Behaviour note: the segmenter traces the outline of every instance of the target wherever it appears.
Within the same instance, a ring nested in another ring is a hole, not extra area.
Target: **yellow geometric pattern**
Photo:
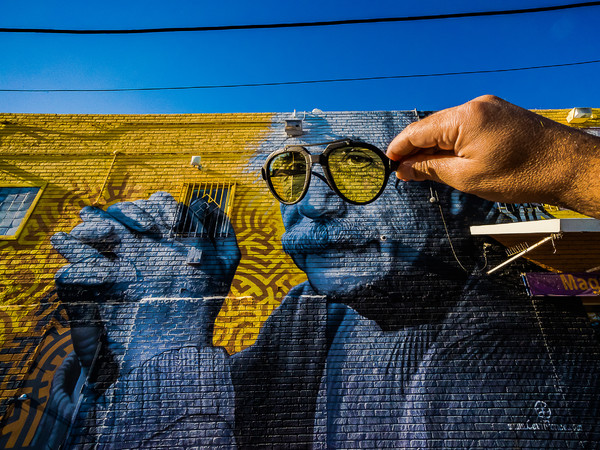
[[[0,448],[22,448],[30,445],[45,408],[45,404],[49,396],[51,384],[55,371],[60,365],[68,354],[74,350],[71,343],[69,329],[54,319],[45,329],[43,339],[38,348],[34,350],[33,365],[29,367],[24,381],[18,390],[17,395],[27,395],[30,400],[13,403],[6,414],[0,438]]]

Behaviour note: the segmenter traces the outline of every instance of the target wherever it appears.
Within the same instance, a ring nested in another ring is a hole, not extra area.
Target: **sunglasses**
[[[283,204],[291,205],[301,201],[307,193],[312,175],[322,179],[340,197],[352,204],[364,205],[376,200],[384,190],[391,172],[397,169],[398,163],[390,160],[380,149],[367,143],[350,140],[338,140],[330,142],[300,145],[291,145],[270,154],[262,168],[262,176],[274,196]],[[316,155],[311,155],[305,147],[320,146],[328,144],[324,151]],[[325,176],[312,172],[312,167],[315,163],[321,165]]]

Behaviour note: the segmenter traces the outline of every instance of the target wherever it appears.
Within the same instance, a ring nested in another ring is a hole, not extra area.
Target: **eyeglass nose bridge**
[[[319,165],[323,166],[325,162],[325,158],[324,158],[322,153],[316,155],[312,154],[308,155],[310,156],[310,160],[311,166],[315,164],[319,164]]]
[[[323,181],[332,192],[337,193],[339,192],[334,185],[328,173],[327,159],[322,153],[317,154],[308,154],[310,163],[308,170],[308,174],[309,180],[305,187],[305,193],[302,197],[308,192],[310,184],[310,180],[313,176]],[[322,167],[323,174],[314,171],[313,168],[316,163]]]

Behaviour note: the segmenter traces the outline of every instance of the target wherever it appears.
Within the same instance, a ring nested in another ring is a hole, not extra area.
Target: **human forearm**
[[[573,131],[563,144],[568,152],[572,153],[570,172],[563,174],[565,189],[560,192],[558,197],[554,203],[593,217],[600,218],[600,138],[578,131]]]

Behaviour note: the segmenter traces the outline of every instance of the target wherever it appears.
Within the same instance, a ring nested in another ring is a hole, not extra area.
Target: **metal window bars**
[[[182,187],[180,195],[179,206],[175,219],[173,229],[176,235],[182,237],[203,237],[212,238],[227,237],[230,232],[229,218],[231,214],[236,184],[229,182],[209,181],[198,183],[185,183]]]

